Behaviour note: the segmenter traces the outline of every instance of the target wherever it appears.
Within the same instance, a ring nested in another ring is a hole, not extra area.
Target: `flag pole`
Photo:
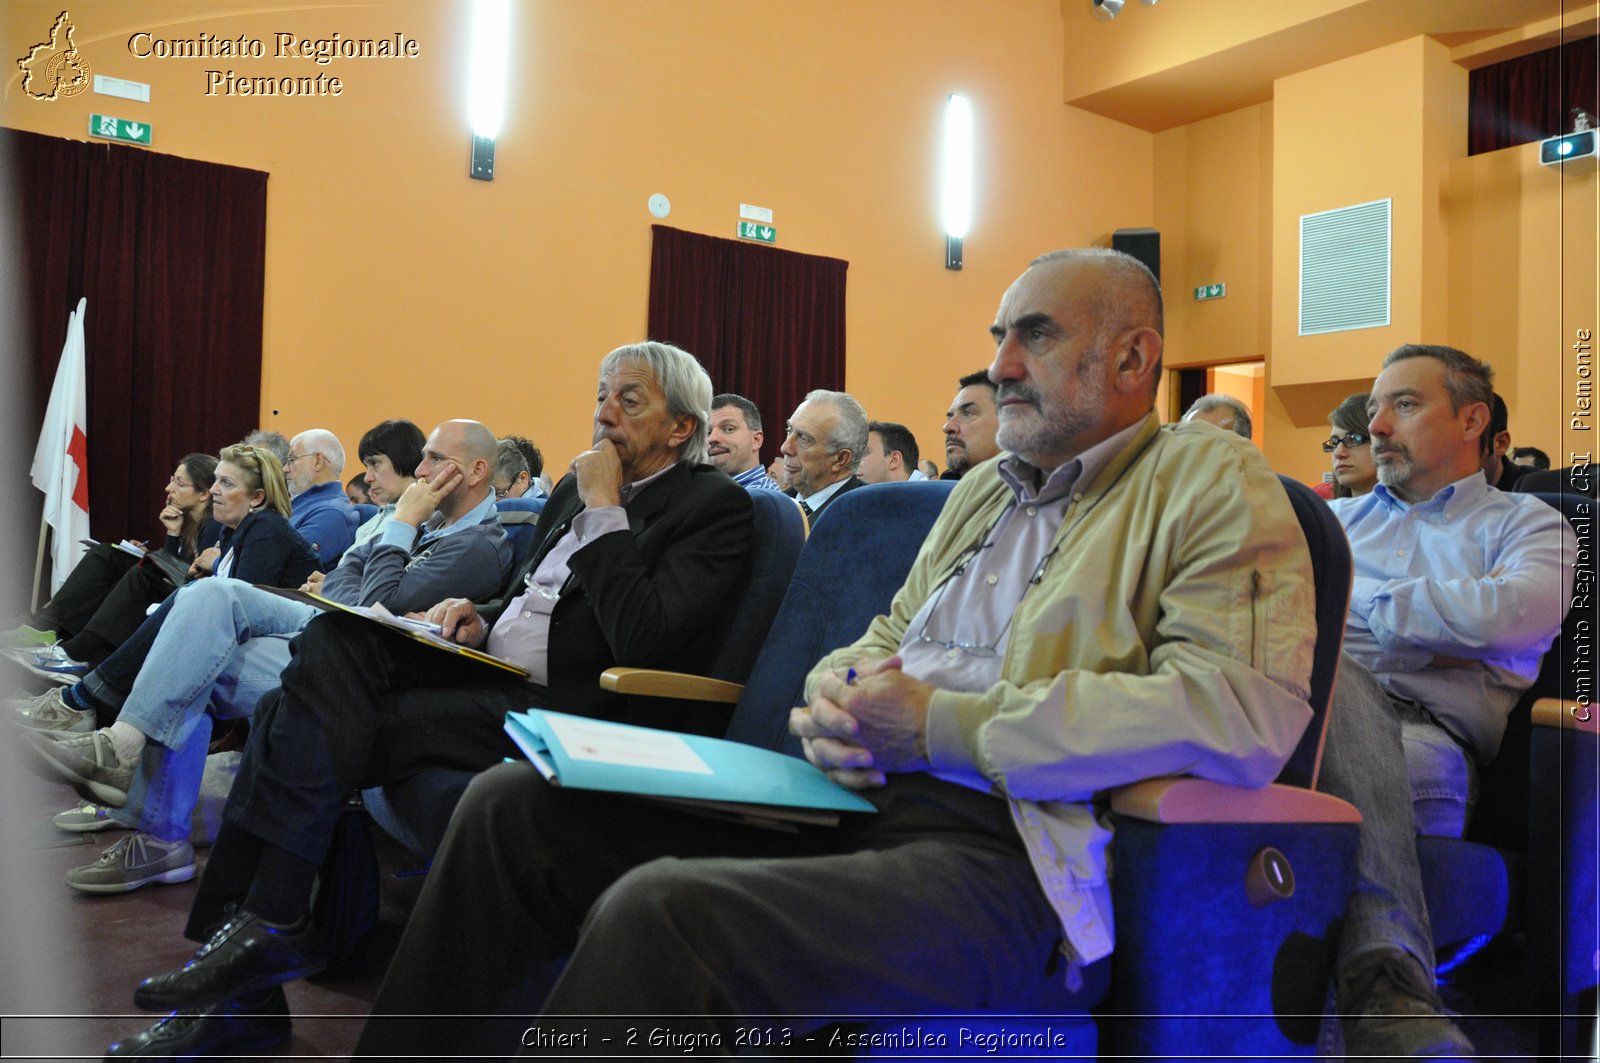
[[[38,546],[30,606],[30,614],[37,614],[39,607],[39,598],[49,525],[46,516],[42,514],[41,516]]]

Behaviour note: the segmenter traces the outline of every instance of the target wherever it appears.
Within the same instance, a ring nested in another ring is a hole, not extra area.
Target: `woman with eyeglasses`
[[[125,547],[99,544],[90,549],[49,601],[27,623],[5,634],[6,642],[27,656],[27,663],[54,673],[56,661],[96,663],[135,631],[150,606],[160,602],[173,588],[153,563],[141,563],[135,544]],[[165,487],[165,505],[157,517],[167,534],[162,549],[184,564],[192,561],[202,550],[215,544],[223,529],[210,519],[210,491],[217,462],[213,455],[194,453],[184,456]],[[59,645],[48,661],[37,661],[37,650]]]
[[[1328,416],[1334,432],[1321,446],[1330,455],[1335,484],[1334,497],[1351,497],[1363,495],[1371,491],[1377,482],[1376,468],[1371,449],[1367,413],[1368,393],[1357,393],[1346,398]]]

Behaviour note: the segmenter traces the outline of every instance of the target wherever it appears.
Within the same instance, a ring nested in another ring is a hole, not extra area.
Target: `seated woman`
[[[300,587],[319,564],[315,551],[288,523],[290,508],[287,484],[275,454],[265,449],[243,444],[223,448],[210,494],[213,518],[224,530],[218,546],[202,551],[191,564],[190,576],[208,575],[213,568],[221,575],[231,575],[246,582],[281,587]],[[73,686],[50,691],[20,706],[22,727],[39,730],[65,729],[65,720],[77,721],[84,711],[93,711],[93,718],[82,717],[88,726],[75,729],[91,729],[95,720],[107,725],[114,719],[173,603],[171,595],[111,654]]]
[[[263,693],[277,686],[293,638],[318,614],[318,609],[234,579],[208,579],[175,595],[168,618],[124,704],[116,724],[88,734],[33,731],[26,746],[58,772],[104,799],[125,792],[127,803],[108,818],[139,832],[109,848],[98,862],[66,872],[67,884],[88,892],[124,892],[151,882],[181,882],[194,874],[189,822],[199,793],[211,729],[208,718],[249,717]],[[464,475],[454,476],[434,465],[433,483],[417,483],[400,498],[389,527],[379,536],[347,552],[322,589],[328,600],[351,606],[381,605],[395,613],[415,612],[458,594],[482,602],[497,596],[509,576],[512,554],[487,487],[494,438],[480,424],[481,448],[448,446],[474,460]]]
[[[1346,398],[1328,416],[1334,432],[1323,444],[1323,450],[1331,455],[1334,484],[1333,497],[1339,498],[1359,496],[1370,492],[1378,481],[1368,429],[1368,393],[1356,393]]]
[[[48,602],[28,622],[7,634],[22,652],[15,654],[23,663],[51,673],[80,674],[102,660],[136,630],[150,608],[174,589],[158,568],[115,546],[102,543],[91,548]],[[199,453],[185,455],[165,488],[166,504],[158,516],[167,534],[162,549],[186,563],[217,542],[222,528],[210,519],[211,501],[209,495],[218,459]]]

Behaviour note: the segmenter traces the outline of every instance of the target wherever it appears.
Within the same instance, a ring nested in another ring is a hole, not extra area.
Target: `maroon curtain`
[[[69,312],[87,296],[86,341],[89,498],[92,533],[102,539],[159,537],[162,490],[183,453],[214,452],[255,428],[259,414],[265,253],[266,173],[126,148],[0,129],[0,159],[9,159],[22,245],[10,259],[22,271],[23,350],[10,352],[10,363],[24,373],[34,419],[27,439],[36,440],[63,345]],[[29,499],[36,511],[43,497],[28,482],[28,458],[10,463],[14,499]]]
[[[787,419],[806,393],[815,388],[843,390],[845,377],[845,301],[846,261],[702,235],[655,224],[653,233],[648,326],[650,338],[675,344],[695,354],[710,375],[715,391],[741,394],[756,404],[766,424],[762,460],[770,463],[782,442]]]
[[[1597,91],[1596,38],[1592,36],[1469,72],[1469,154],[1479,154],[1572,132],[1572,109],[1580,106],[1600,122],[1600,95]]]

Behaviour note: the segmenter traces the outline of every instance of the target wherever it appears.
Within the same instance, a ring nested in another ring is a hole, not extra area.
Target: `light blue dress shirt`
[[[1494,759],[1512,706],[1537,677],[1542,657],[1558,633],[1570,600],[1576,537],[1560,512],[1534,496],[1499,492],[1478,472],[1446,486],[1425,502],[1409,505],[1380,484],[1369,495],[1329,502],[1350,539],[1355,574],[1343,648],[1368,668],[1391,694],[1419,701],[1484,764]]]

